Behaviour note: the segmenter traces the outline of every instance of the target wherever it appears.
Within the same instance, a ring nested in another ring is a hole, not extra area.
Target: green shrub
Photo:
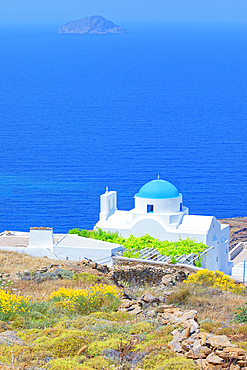
[[[154,325],[148,322],[142,321],[139,322],[135,324],[132,324],[130,331],[130,334],[146,334],[151,332],[155,330],[155,329]]]
[[[234,313],[234,321],[236,322],[243,323],[247,323],[247,307],[238,307]],[[247,302],[246,303],[247,305]]]
[[[111,349],[118,350],[121,344],[122,345],[127,345],[128,343],[128,341],[127,340],[123,340],[123,341],[118,338],[116,338],[114,337],[109,339],[102,341],[103,340],[95,341],[89,345],[87,352],[90,356],[96,356],[101,355],[102,351],[106,349]]]
[[[130,321],[134,321],[136,318],[136,316],[128,312],[95,312],[90,314],[90,317],[94,317],[96,318],[103,319],[116,322],[120,322],[126,320]]]
[[[90,284],[92,284],[96,282],[96,281],[100,281],[102,277],[94,275],[90,273],[86,273],[82,272],[79,274],[73,274],[73,280],[77,281],[78,280],[83,281],[81,282],[86,282]]]
[[[85,370],[85,369],[84,365],[80,364],[79,363],[78,359],[69,357],[67,358],[51,360],[49,363],[49,370]],[[94,370],[89,368],[88,368],[88,370]]]

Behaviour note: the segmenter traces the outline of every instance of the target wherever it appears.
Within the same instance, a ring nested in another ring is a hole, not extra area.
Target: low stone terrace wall
[[[111,272],[112,277],[115,282],[127,282],[130,284],[153,284],[158,285],[161,283],[170,285],[170,284],[174,285],[178,282],[181,282],[186,279],[193,272],[200,270],[199,268],[192,266],[180,264],[173,265],[168,263],[137,259],[130,259],[122,257],[113,257],[113,268]]]

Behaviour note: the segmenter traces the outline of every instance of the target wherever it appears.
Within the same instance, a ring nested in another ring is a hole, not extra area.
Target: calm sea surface
[[[53,226],[55,232],[66,232],[72,227],[92,228],[98,219],[99,197],[107,187],[118,192],[118,209],[129,209],[133,208],[133,195],[147,182],[160,176],[174,184],[183,195],[185,205],[189,207],[192,214],[213,215],[220,217],[247,216],[247,46],[247,25],[226,25],[174,24],[141,26],[123,25],[129,33],[121,35],[61,35],[57,33],[58,25],[29,29],[8,29],[0,26],[0,231],[6,230],[6,211],[9,211],[9,229],[27,231],[33,226]]]

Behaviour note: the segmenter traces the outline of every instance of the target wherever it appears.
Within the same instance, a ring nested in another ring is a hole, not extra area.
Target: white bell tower
[[[113,214],[114,214],[117,209],[117,192],[115,191],[108,191],[108,187],[107,186],[106,191],[103,195],[100,196],[100,221],[105,221]]]

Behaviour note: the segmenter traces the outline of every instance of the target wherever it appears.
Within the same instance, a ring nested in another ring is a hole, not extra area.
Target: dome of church
[[[136,195],[137,197],[151,199],[165,199],[174,198],[179,196],[179,193],[176,187],[169,182],[164,180],[156,179],[158,180],[154,180],[147,183],[143,186],[142,187]]]

